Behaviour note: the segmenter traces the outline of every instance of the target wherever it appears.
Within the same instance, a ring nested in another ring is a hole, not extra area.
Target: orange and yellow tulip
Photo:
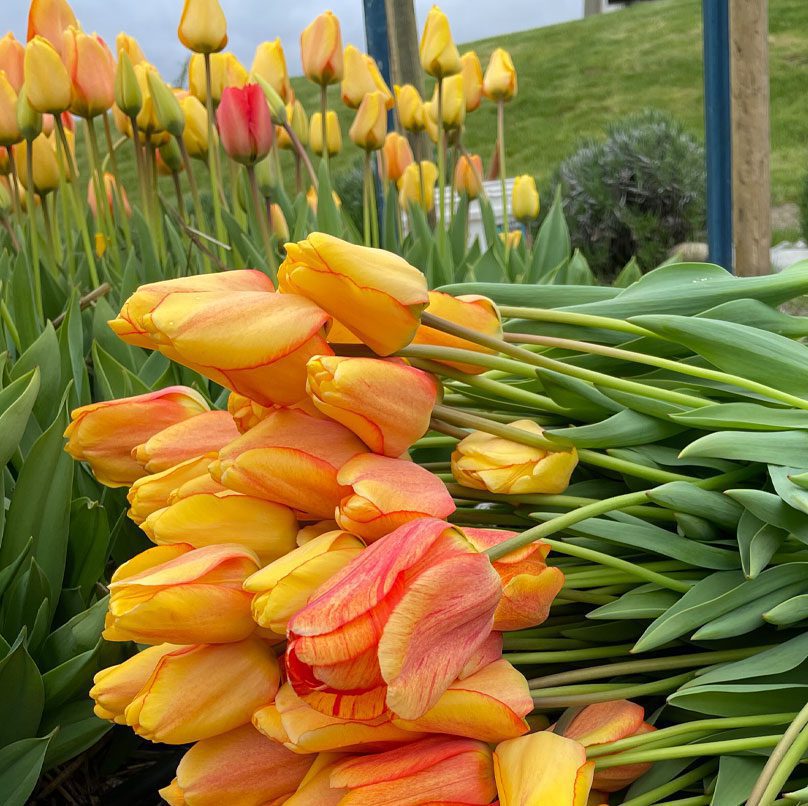
[[[540,200],[534,177],[530,175],[520,175],[515,178],[513,184],[511,206],[514,217],[521,221],[535,220],[538,216],[540,207]]]
[[[422,97],[416,87],[410,84],[406,84],[402,86],[394,85],[397,113],[401,126],[405,129],[412,132],[420,132],[425,128],[424,115],[424,105]]]
[[[133,397],[90,404],[73,410],[70,424],[64,433],[68,440],[65,449],[75,460],[88,462],[98,482],[110,487],[128,486],[147,472],[132,456],[132,450],[155,434],[171,425],[209,411],[208,405],[199,393],[187,387],[174,386]]]
[[[270,85],[286,104],[294,98],[288,74],[285,56],[281,41],[278,37],[276,40],[263,42],[257,46],[250,71],[251,75],[260,77]]]
[[[4,72],[15,93],[19,93],[24,81],[24,66],[25,46],[15,38],[13,33],[9,32],[0,39],[0,71]]]
[[[194,52],[202,54],[209,54],[221,51],[226,45],[228,41],[226,19],[218,0],[185,0],[178,29],[178,36],[183,45]]]
[[[579,459],[575,447],[553,450],[526,445],[476,430],[460,441],[453,452],[451,460],[452,472],[458,483],[464,486],[500,494],[559,494],[565,491]],[[532,420],[519,420],[509,423],[511,427],[539,436],[544,430]]]
[[[469,155],[463,154],[457,159],[454,175],[454,186],[456,191],[461,194],[465,194],[471,200],[478,198],[482,190],[483,167],[481,158],[478,154]]]
[[[326,120],[326,133],[328,156],[334,156],[340,153],[342,146],[342,137],[339,119],[335,111],[327,109]],[[319,156],[323,154],[322,114],[316,111],[311,117],[309,127],[308,142],[313,152]]]
[[[461,70],[463,78],[464,88],[464,93],[467,113],[473,112],[480,106],[483,90],[483,74],[479,58],[475,51],[468,51],[461,56]]]
[[[448,76],[459,73],[461,69],[460,57],[452,36],[448,19],[445,15],[437,6],[433,6],[427,15],[419,47],[420,60],[423,68],[428,74],[438,79],[442,79]]]
[[[350,43],[344,50],[344,73],[341,84],[341,95],[343,102],[352,109],[357,109],[365,96],[376,91],[381,92],[384,97],[385,107],[391,109],[394,102],[393,95],[380,73],[377,63],[371,56],[360,51]]]
[[[228,411],[233,418],[240,433],[244,433],[256,425],[268,416],[274,411],[274,407],[269,407],[263,406],[236,392],[231,392],[228,398],[227,405]]]
[[[387,131],[387,115],[384,95],[380,92],[374,91],[363,96],[355,117],[349,131],[349,136],[354,144],[367,151],[374,151],[383,147]]]
[[[31,40],[38,36],[44,37],[61,54],[63,32],[71,26],[78,27],[78,23],[75,15],[67,0],[32,0],[29,10],[27,25],[27,40]]]
[[[335,521],[330,519],[327,519],[308,524],[299,529],[296,539],[297,545],[302,546],[321,535],[331,531],[340,531]]]
[[[399,201],[402,208],[406,210],[411,204],[419,205],[427,212],[433,209],[434,205],[435,187],[438,176],[437,166],[432,161],[422,161],[418,163],[411,163],[404,171],[398,182],[399,194]]]
[[[368,542],[376,541],[408,522],[424,517],[447,518],[455,509],[454,501],[441,480],[419,465],[407,460],[366,453],[353,458],[343,466],[337,477],[339,483],[350,488],[350,493],[341,499],[335,518],[342,528],[361,537]]]
[[[285,801],[284,806],[311,806],[315,804],[319,806],[337,806],[342,798],[347,794],[347,790],[332,788],[330,784],[331,773],[337,764],[346,758],[346,754],[325,752],[318,754],[296,792],[289,799]]]
[[[426,279],[422,273],[399,256],[383,250],[355,245],[326,234],[314,232],[304,241],[287,244],[287,256],[279,270],[279,289],[283,292],[301,294],[320,305],[379,355],[388,355],[407,345],[418,327],[420,314],[428,301]]]
[[[104,113],[112,107],[114,101],[115,61],[104,40],[96,34],[88,35],[71,26],[63,35],[63,56],[72,87],[70,111],[77,116],[88,119]]]
[[[20,142],[23,138],[17,119],[17,102],[18,98],[16,90],[4,72],[0,69],[0,147],[8,147]]]
[[[408,139],[404,136],[394,131],[387,133],[382,151],[384,177],[388,182],[397,183],[404,171],[414,160],[413,154]]]
[[[483,80],[483,92],[486,98],[496,101],[509,101],[517,94],[517,75],[510,54],[502,48],[496,48],[491,55]]]
[[[220,102],[225,87],[243,87],[249,81],[249,74],[233,53],[214,53],[210,54],[211,72],[211,94],[214,105]],[[204,60],[202,54],[196,53],[190,58],[188,71],[189,79],[189,92],[205,105],[207,98],[207,90]]]
[[[243,581],[258,569],[258,559],[253,553],[239,546],[224,544],[195,549],[185,544],[150,548],[120,566],[113,575],[109,586],[110,598],[103,636],[108,641],[133,641],[144,644],[177,643],[223,643],[243,640],[255,631],[255,625],[250,612],[251,595],[242,589]]]
[[[70,77],[59,53],[51,43],[42,36],[37,35],[26,44],[24,61],[25,89],[28,102],[35,111],[42,113],[60,114],[70,108],[72,89]]]
[[[332,13],[327,11],[318,16],[313,22],[302,31],[300,38],[302,65],[305,76],[314,83],[324,86],[340,82],[343,76],[343,52],[339,19]]]

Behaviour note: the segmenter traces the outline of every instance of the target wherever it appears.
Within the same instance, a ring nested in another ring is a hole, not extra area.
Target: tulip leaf
[[[728,530],[735,530],[743,510],[739,505],[721,493],[701,489],[687,482],[671,482],[651,489],[647,494],[651,501],[667,508],[708,519]]]
[[[337,237],[341,237],[343,233],[343,228],[340,213],[334,200],[328,165],[325,160],[321,160],[318,169],[317,211],[316,216],[318,230]]]
[[[107,352],[99,343],[95,342],[92,348],[93,362],[96,379],[96,399],[109,400],[143,394],[150,391],[149,387],[139,378]]]
[[[31,272],[32,262],[29,261],[24,253],[20,252],[17,257],[8,286],[9,302],[22,346],[24,350],[35,342],[41,334],[43,324],[39,316],[34,299],[34,284]]]
[[[715,404],[670,415],[675,421],[690,426],[708,429],[735,429],[759,431],[808,430],[808,410],[777,408],[754,403],[740,402]]]
[[[3,718],[0,722],[0,747],[22,739],[30,738],[36,734],[44,708],[44,688],[42,678],[36,665],[31,657],[25,644],[25,631],[19,635],[8,653],[0,661],[0,701]]]
[[[475,294],[485,296],[502,305],[554,309],[580,305],[613,298],[618,294],[618,290],[603,286],[540,286],[528,284],[514,284],[502,282],[470,282],[445,285],[437,289],[455,296],[465,294]]]
[[[545,274],[563,262],[569,260],[571,253],[571,245],[569,232],[564,215],[560,184],[555,189],[554,200],[538,232],[526,278],[528,283],[536,283]]]
[[[737,538],[743,571],[748,578],[755,578],[767,565],[788,536],[788,530],[777,527],[758,518],[748,510],[744,510],[739,522],[737,530]]]
[[[793,338],[802,338],[808,335],[808,318],[786,314],[755,299],[737,299],[718,305],[697,315],[709,319],[719,319],[743,324]]]
[[[553,281],[556,284],[566,284],[593,285],[597,282],[586,259],[577,247],[572,256],[554,276]]]
[[[44,766],[50,768],[60,765],[91,747],[106,733],[112,728],[112,724],[97,717],[93,712],[93,701],[87,698],[67,703],[67,704],[46,715],[43,721],[43,730],[58,729],[47,750]]]
[[[478,200],[485,238],[485,242],[489,246],[493,245],[498,239],[498,235],[496,221],[489,199],[485,195],[481,195]]]
[[[453,265],[458,266],[462,265],[464,256],[466,252],[468,225],[469,199],[467,194],[461,193],[454,211],[449,228],[449,240]],[[462,281],[462,277],[453,276],[452,281]],[[391,192],[395,192],[394,186],[391,186]],[[391,224],[395,229],[395,220]]]
[[[616,288],[625,288],[642,278],[642,271],[637,263],[636,258],[632,256],[628,263],[623,267],[612,282],[612,286]]]
[[[71,377],[73,381],[69,399],[70,407],[73,408],[90,402],[89,382],[84,352],[84,337],[81,313],[78,300],[78,292],[74,291],[68,303],[65,313],[65,317],[58,330],[58,339],[61,358],[61,376],[63,384]]]
[[[497,257],[493,248],[489,248],[479,259],[473,268],[473,274],[476,281],[483,283],[491,283],[498,282],[505,279],[505,272],[500,262]]]
[[[766,523],[770,523],[793,534],[797,539],[808,544],[808,515],[788,505],[777,495],[760,490],[745,489],[725,490],[726,495],[737,501],[758,518]]]
[[[38,367],[19,377],[0,392],[0,466],[4,466],[9,460],[17,448],[24,432],[39,392],[41,374]]]
[[[38,663],[45,672],[94,647],[103,628],[109,600],[107,596],[97,601],[86,610],[72,617],[48,636],[44,642],[37,656]]]
[[[799,475],[806,470],[802,467],[793,468],[770,465],[768,471],[776,492],[786,504],[808,515],[808,491],[793,482],[790,477]]]
[[[763,614],[763,617],[766,622],[780,626],[784,626],[808,619],[808,594],[800,594],[780,602],[771,609]]]
[[[605,416],[621,411],[622,407],[590,384],[583,381],[552,370],[537,369],[536,373],[542,385],[544,392],[558,404],[572,411],[577,419],[588,421],[592,420],[597,421]]]
[[[726,755],[720,757],[718,774],[712,799],[711,806],[742,806],[746,801],[765,764],[765,759],[752,757]]]
[[[61,359],[57,336],[50,321],[39,337],[15,363],[10,373],[10,380],[16,380],[38,368],[40,375],[40,387],[33,409],[36,419],[43,428],[52,421],[56,413],[60,397],[64,388],[61,376]]]
[[[24,806],[36,786],[43,764],[48,746],[53,736],[52,733],[41,738],[29,738],[14,742],[0,749],[0,801],[6,806]]]
[[[708,434],[692,442],[682,450],[680,456],[684,458],[707,457],[788,466],[799,466],[808,454],[808,432],[792,430],[767,432],[725,431]]]
[[[638,394],[630,393],[605,387],[599,384],[593,386],[605,396],[628,409],[641,414],[661,419],[669,422],[670,416],[685,411],[684,407],[664,401],[654,399]]]
[[[93,676],[98,669],[98,657],[103,646],[103,638],[98,638],[95,646],[70,658],[42,675],[42,680],[44,688],[45,708],[50,711],[62,705],[74,697],[85,694],[91,688]]]
[[[626,409],[597,423],[586,425],[546,431],[546,435],[562,444],[571,444],[579,448],[612,448],[642,445],[647,443],[666,439],[682,431],[682,427]]]
[[[73,500],[71,508],[64,586],[70,588],[79,588],[85,601],[89,600],[91,592],[99,579],[103,578],[106,563],[109,551],[110,529],[106,511],[98,502],[85,498]]]
[[[659,589],[654,586],[643,586],[624,594],[617,600],[590,611],[586,617],[590,619],[620,619],[630,620],[641,619],[645,620],[657,618],[667,611],[678,599],[677,594],[671,591]]]

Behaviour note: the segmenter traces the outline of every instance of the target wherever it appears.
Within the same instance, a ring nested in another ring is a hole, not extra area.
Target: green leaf
[[[0,801],[6,806],[24,806],[36,786],[48,746],[53,736],[53,733],[41,738],[30,738],[15,742],[0,749]]]
[[[553,282],[557,284],[595,285],[597,281],[586,259],[580,251],[576,248],[572,256],[554,276]]]
[[[44,688],[42,678],[24,643],[25,634],[23,631],[14,643],[9,653],[0,660],[0,701],[3,718],[0,722],[0,747],[35,735],[38,729],[44,706]]]
[[[765,764],[765,759],[742,756],[725,756],[720,757],[718,774],[712,799],[711,806],[742,806],[746,801]]]
[[[687,482],[671,482],[651,489],[646,493],[651,501],[667,508],[708,519],[728,530],[734,530],[737,525],[743,510],[739,505],[721,493],[701,489]]]
[[[657,618],[667,611],[678,599],[677,594],[671,591],[659,589],[654,585],[640,587],[624,594],[618,599],[589,612],[586,618],[593,619],[611,619],[644,620]]]
[[[10,372],[10,379],[15,380],[23,377],[38,367],[40,374],[40,388],[33,408],[34,414],[43,428],[53,420],[64,388],[61,376],[61,359],[58,341],[52,325],[49,321],[40,336],[17,361]]]
[[[8,288],[9,305],[24,349],[33,343],[41,334],[43,324],[37,312],[37,307],[34,300],[34,287],[33,278],[31,274],[33,263],[22,251],[17,257]]]
[[[0,466],[4,466],[15,452],[24,432],[35,403],[40,387],[40,372],[38,366],[25,375],[19,377],[8,386],[0,392]]]
[[[490,247],[479,259],[473,268],[473,274],[476,281],[483,283],[495,283],[504,280],[506,276],[505,271],[501,263],[497,257],[494,248]]]
[[[113,356],[106,352],[100,344],[96,342],[92,348],[93,362],[96,378],[96,399],[109,400],[143,394],[150,391],[149,387],[136,375],[116,360]]]
[[[770,465],[768,469],[775,490],[782,500],[791,507],[808,515],[808,491],[793,482],[790,478],[803,472],[805,468],[793,468]]]
[[[780,602],[767,612],[763,612],[763,618],[766,622],[780,626],[786,626],[804,620],[808,617],[808,594],[800,594]]]
[[[132,227],[132,233],[137,243],[137,252],[140,256],[144,274],[143,282],[147,283],[156,282],[162,280],[162,267],[155,249],[151,230],[139,207],[135,205],[131,219]]]
[[[680,456],[684,458],[701,457],[708,457],[787,466],[799,466],[808,454],[808,432],[789,430],[790,431],[767,432],[724,431],[705,435],[691,443],[682,450]]]
[[[615,288],[626,288],[641,279],[642,272],[637,262],[635,257],[632,257],[626,265],[621,270],[615,278],[612,284]]]
[[[486,296],[501,305],[554,309],[577,306],[612,299],[619,293],[616,289],[599,286],[542,286],[527,284],[516,284],[501,282],[471,282],[445,285],[437,289],[456,296],[463,294],[476,294]]]
[[[808,430],[808,410],[776,408],[755,403],[739,402],[715,404],[670,415],[674,421],[691,426],[714,430],[724,428],[760,431],[801,430]]]
[[[98,580],[102,579],[109,551],[110,529],[106,511],[98,502],[85,498],[72,501],[64,586],[70,588],[79,587],[86,602]]]
[[[47,715],[43,721],[44,729],[58,729],[48,749],[44,764],[46,770],[60,765],[83,752],[92,746],[113,727],[111,723],[97,717],[93,712],[93,703],[89,698],[68,703],[68,704]]]
[[[537,369],[536,373],[546,394],[552,398],[555,402],[573,412],[576,419],[587,421],[599,421],[604,417],[621,410],[621,406],[613,401],[599,390],[582,380],[568,376],[552,370]]]
[[[748,510],[744,510],[739,522],[737,530],[737,537],[743,572],[749,578],[755,578],[764,569],[788,536],[788,530],[777,527],[758,518]]]
[[[742,489],[724,491],[726,495],[737,501],[759,519],[791,533],[801,541],[808,544],[808,516],[785,503],[779,496],[760,490]]]
[[[610,388],[595,383],[594,387],[605,396],[628,409],[646,415],[668,421],[671,415],[677,414],[685,410],[682,406],[636,394]]]
[[[321,160],[318,170],[317,217],[317,226],[318,230],[337,237],[341,237],[343,233],[343,227],[339,211],[333,199],[331,182],[327,164],[325,160]]]
[[[103,629],[108,605],[108,596],[99,600],[86,610],[76,615],[49,635],[45,641],[38,655],[38,660],[41,666],[46,672],[76,656],[95,647],[98,637]]]
[[[63,383],[72,377],[73,384],[70,396],[70,407],[73,408],[90,402],[89,397],[89,384],[87,368],[85,363],[82,318],[78,298],[78,292],[74,290],[68,303],[64,319],[58,330],[58,337],[61,360],[61,376]]]
[[[597,423],[560,429],[547,430],[545,435],[564,444],[571,444],[579,448],[611,448],[641,445],[662,440],[681,432],[682,428],[676,425],[626,409],[625,409]]]
[[[564,216],[560,184],[556,188],[553,203],[538,233],[527,275],[527,282],[534,283],[538,281],[541,276],[571,257],[571,247],[569,231]]]
[[[468,227],[469,197],[465,194],[460,194],[449,228],[449,241],[451,248],[452,259],[455,266],[461,265],[466,251]],[[453,281],[462,281],[463,277],[454,277]]]
[[[91,688],[93,676],[98,670],[98,657],[103,646],[103,640],[99,637],[94,647],[73,657],[43,674],[42,679],[44,689],[45,707],[49,712],[64,704],[69,700],[77,696],[83,696]]]

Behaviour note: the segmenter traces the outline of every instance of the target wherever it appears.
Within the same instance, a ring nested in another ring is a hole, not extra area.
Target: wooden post
[[[750,276],[770,273],[771,216],[768,36],[768,0],[730,0],[733,187],[733,212],[736,274]]]

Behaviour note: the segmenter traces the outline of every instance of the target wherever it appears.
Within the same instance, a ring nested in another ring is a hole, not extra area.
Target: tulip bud
[[[468,155],[462,154],[458,159],[456,163],[454,175],[454,186],[456,191],[461,194],[465,194],[471,200],[478,198],[482,190],[482,172],[483,170],[482,161],[479,155]]]
[[[71,80],[72,92],[70,110],[73,114],[89,119],[106,112],[114,103],[115,77],[115,62],[106,44],[97,34],[88,35],[71,26],[63,35],[64,62]]]
[[[132,211],[126,192],[125,188],[118,183],[116,176],[106,171],[103,175],[103,182],[107,205],[112,215],[116,215],[117,211],[116,207],[115,196],[117,194],[119,198],[122,210],[127,217],[131,217]],[[98,212],[95,191],[95,183],[91,180],[88,184],[87,197],[88,205],[94,217],[98,217]]]
[[[245,165],[251,165],[267,156],[271,148],[274,130],[271,120],[269,109],[263,92],[257,84],[249,84],[242,88],[229,87],[224,90],[221,101],[216,113],[218,127],[223,148],[230,158]]]
[[[309,137],[309,121],[304,108],[299,100],[295,100],[285,105],[285,116],[287,124],[291,127],[294,133],[302,145],[307,145]],[[295,150],[295,146],[288,132],[282,127],[278,127],[277,132],[277,143],[279,148],[286,150]]]
[[[71,97],[71,82],[67,71],[58,53],[50,42],[41,36],[36,36],[26,44],[24,62],[25,86],[28,102],[37,112],[59,114],[69,108]]]
[[[560,494],[565,491],[578,460],[577,450],[573,447],[556,451],[525,445],[476,430],[460,441],[451,456],[452,473],[459,484],[476,489],[486,490],[498,494]],[[520,420],[510,423],[511,427],[536,435],[542,435],[542,428],[532,420]]]
[[[341,85],[341,96],[344,103],[349,107],[355,109],[359,107],[365,95],[377,91],[381,92],[385,99],[386,108],[391,109],[394,103],[392,93],[381,75],[376,60],[349,44],[345,49],[344,56],[344,74]]]
[[[404,171],[414,160],[413,154],[408,139],[394,131],[387,134],[383,149],[383,161],[385,178],[389,182],[397,183]]]
[[[183,45],[194,52],[202,54],[208,54],[221,51],[227,43],[226,19],[218,0],[185,0],[178,31],[178,36]]]
[[[496,101],[509,101],[517,94],[517,75],[510,54],[502,48],[496,48],[491,55],[483,81],[483,92],[488,99]]]
[[[122,32],[117,35],[115,45],[116,53],[120,56],[122,52],[126,54],[132,65],[142,62],[147,60],[139,44],[135,38]]]
[[[208,135],[207,112],[203,104],[195,96],[189,95],[179,100],[179,105],[184,117],[184,123],[182,139],[189,156],[195,158],[206,159],[208,152]]]
[[[483,75],[480,61],[475,51],[468,51],[461,56],[461,71],[463,78],[465,100],[467,113],[473,112],[480,106],[483,89]]]
[[[276,162],[271,153],[255,165],[255,173],[260,193],[264,199],[269,199],[273,192],[279,186],[279,180]]]
[[[10,32],[0,39],[0,71],[5,72],[6,78],[16,93],[21,90],[24,79],[24,64],[25,46],[15,38],[13,33]]]
[[[250,72],[252,81],[256,81],[259,77],[271,86],[275,93],[285,102],[292,100],[292,90],[289,80],[284,51],[279,38],[271,42],[264,42],[259,44],[256,49]]]
[[[460,72],[461,66],[459,54],[452,37],[448,18],[437,6],[433,6],[427,16],[419,46],[421,65],[428,74],[436,78],[441,79]]]
[[[387,131],[387,116],[384,95],[377,91],[364,95],[352,125],[349,130],[349,136],[356,145],[368,152],[382,148]]]
[[[400,124],[405,129],[412,132],[419,132],[425,128],[423,101],[417,89],[412,84],[406,84],[402,86],[395,85],[396,107]]]
[[[132,63],[126,51],[120,51],[115,74],[114,94],[116,106],[128,117],[136,117],[142,109],[143,101],[139,83]]]
[[[177,97],[156,72],[150,71],[147,75],[148,87],[156,118],[161,128],[167,131],[177,139],[183,136],[185,125],[185,118]]]
[[[61,181],[61,175],[54,142],[51,137],[41,134],[34,138],[32,143],[33,191],[42,196],[59,188]],[[13,151],[17,168],[19,180],[26,190],[32,191],[29,184],[28,165],[28,155],[26,144],[22,143],[15,146]]]
[[[513,184],[511,206],[514,217],[521,221],[535,220],[538,216],[540,207],[540,199],[534,178],[530,175],[520,175],[515,178]]]
[[[26,140],[32,140],[38,136],[42,131],[43,127],[43,116],[32,107],[28,101],[26,88],[24,84],[18,95],[16,109],[16,120],[21,136]]]
[[[412,204],[418,204],[427,212],[433,209],[435,189],[438,176],[437,166],[432,161],[422,161],[418,163],[411,163],[404,171],[398,182],[399,192],[399,199],[401,207],[406,210]]]
[[[289,240],[290,234],[288,224],[282,209],[277,203],[272,203],[269,211],[270,221],[270,231],[276,238],[278,242],[282,244]]]
[[[242,87],[248,83],[248,74],[246,70],[233,53],[214,53],[210,55],[211,79],[211,92],[214,105],[220,102],[223,91],[226,87]],[[205,104],[207,100],[207,90],[205,64],[203,56],[197,53],[191,56],[189,63],[189,92]]]
[[[466,104],[464,92],[464,79],[462,74],[458,73],[445,79],[442,86],[442,116],[444,129],[451,130],[461,128],[465,120],[466,110]],[[434,120],[437,121],[437,97],[435,96],[430,105],[430,112]]]
[[[421,312],[428,302],[426,279],[422,273],[399,256],[386,251],[355,245],[326,234],[314,232],[304,241],[287,245],[287,256],[279,269],[279,290],[288,293],[298,293],[311,299],[330,313],[379,355],[390,355],[410,342],[418,325]]]
[[[522,239],[522,229],[514,229],[507,232],[499,232],[499,238],[503,245],[508,249],[514,249],[518,247]]]
[[[261,86],[269,105],[273,123],[280,126],[287,121],[286,107],[282,98],[275,90],[270,83],[265,80],[261,75],[251,72],[250,78]]]
[[[78,22],[72,9],[66,0],[32,0],[29,10],[27,32],[27,40],[32,40],[38,35],[46,39],[62,56],[62,33],[72,26],[78,28]]]
[[[334,156],[340,153],[342,145],[342,139],[339,118],[334,110],[328,110],[326,118],[326,132],[328,152],[329,156]],[[313,152],[319,156],[323,154],[322,139],[322,116],[320,112],[315,112],[311,117],[309,131],[309,144]]]
[[[343,54],[339,20],[329,10],[316,18],[301,34],[300,40],[303,71],[308,79],[322,87],[341,81],[343,74]]]
[[[0,69],[0,147],[7,147],[19,142],[23,138],[17,119],[17,93],[4,72]]]

